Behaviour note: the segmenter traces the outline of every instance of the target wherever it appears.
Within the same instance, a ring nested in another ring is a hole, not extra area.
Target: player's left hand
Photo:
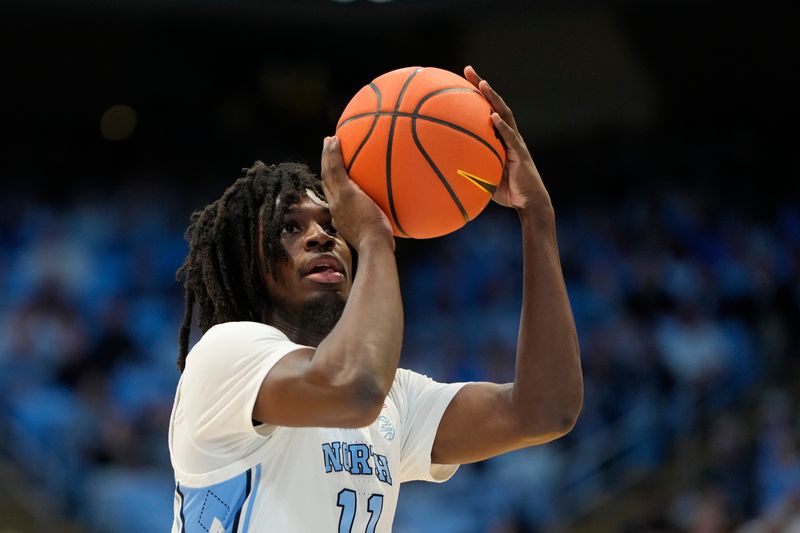
[[[549,206],[550,199],[528,149],[517,127],[512,111],[496,91],[490,86],[488,82],[480,77],[472,66],[466,66],[464,72],[466,79],[471,83],[482,93],[494,110],[490,118],[505,144],[507,156],[506,164],[501,182],[493,196],[493,200],[501,205],[518,209],[523,209],[535,206],[537,202]]]

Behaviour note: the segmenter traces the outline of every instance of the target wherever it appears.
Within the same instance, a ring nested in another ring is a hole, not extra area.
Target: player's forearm
[[[583,383],[576,329],[563,277],[557,246],[555,220],[552,208],[548,201],[545,205],[518,210],[522,225],[524,267],[523,298],[517,349],[516,376],[512,394],[512,406],[531,437],[543,434],[563,434],[573,427],[582,406],[583,396]]]
[[[342,316],[332,331],[319,345],[312,361],[317,375],[329,380],[332,387],[351,389],[357,403],[382,403],[392,384],[398,364],[403,332],[403,314],[396,260],[392,249],[383,242],[360,249],[358,271]]]

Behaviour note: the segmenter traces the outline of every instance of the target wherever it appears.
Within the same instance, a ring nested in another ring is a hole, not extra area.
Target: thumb
[[[328,187],[333,187],[340,186],[345,182],[350,180],[347,174],[341,152],[339,139],[335,136],[325,138],[322,154],[322,162],[321,166],[323,183],[326,183]]]

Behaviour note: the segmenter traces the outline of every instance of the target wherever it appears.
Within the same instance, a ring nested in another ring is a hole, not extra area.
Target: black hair
[[[287,257],[280,240],[280,227],[286,210],[299,201],[309,188],[320,198],[324,198],[320,179],[301,163],[283,163],[268,166],[258,160],[251,168],[243,169],[244,175],[228,188],[220,198],[193,214],[185,236],[190,247],[186,259],[175,275],[183,283],[185,294],[185,312],[179,335],[179,353],[177,364],[180,373],[184,368],[189,349],[189,340],[195,307],[199,329],[204,333],[215,324],[232,321],[261,321],[269,300],[263,283],[262,272],[265,267],[274,274],[276,262]],[[258,252],[258,246],[262,247],[268,264],[262,266]]]

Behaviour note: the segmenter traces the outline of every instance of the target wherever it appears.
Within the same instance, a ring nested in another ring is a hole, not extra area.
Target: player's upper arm
[[[253,410],[253,418],[263,423],[279,426],[306,427],[362,427],[370,424],[378,415],[383,397],[378,398],[373,381],[354,374],[349,379],[331,375],[321,371],[312,365],[315,349],[303,347],[288,354],[278,361],[262,382]]]
[[[536,406],[515,406],[513,398],[513,384],[500,384],[479,382],[465,385],[453,398],[443,416],[438,428],[431,455],[434,463],[443,464],[463,464],[483,460],[513,450],[551,441],[568,433],[575,421],[562,416],[554,410],[540,409]]]
[[[361,384],[357,374],[351,379],[336,378],[337,382],[332,382],[328,372],[318,372],[318,366],[309,364],[315,353],[315,349],[294,343],[275,327],[253,322],[236,322],[217,325],[207,331],[188,356],[180,387],[181,402],[194,440],[205,442],[228,442],[231,438],[248,437],[254,434],[253,418],[269,426],[318,426],[358,427],[369,424],[377,415],[382,399],[374,401],[377,395],[368,383]],[[266,426],[256,431],[263,435],[269,433]],[[368,396],[371,401],[360,401]]]

